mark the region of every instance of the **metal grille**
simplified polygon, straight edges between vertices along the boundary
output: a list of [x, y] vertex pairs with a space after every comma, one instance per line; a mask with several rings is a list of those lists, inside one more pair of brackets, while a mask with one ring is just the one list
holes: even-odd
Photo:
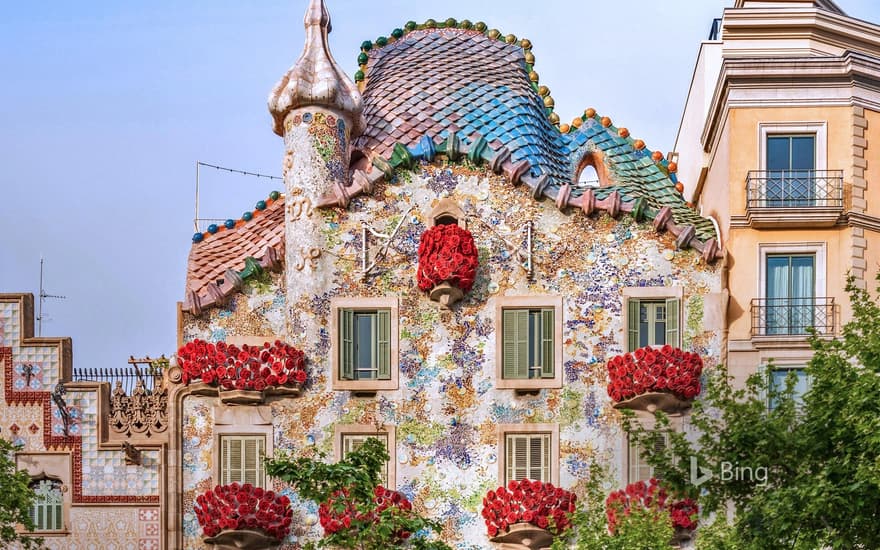
[[761, 336], [788, 335], [808, 335], [808, 329], [812, 328], [822, 335], [832, 335], [834, 331], [835, 306], [833, 297], [810, 297], [808, 298], [772, 298], [752, 299], [751, 304], [752, 326], [752, 335]]
[[715, 18], [712, 22], [709, 33], [708, 38], [709, 41], [716, 41], [720, 39], [722, 18]]
[[109, 382], [111, 391], [116, 387], [117, 380], [121, 382], [126, 395], [130, 395], [138, 379], [142, 380], [145, 389], [150, 393], [158, 386], [163, 374], [161, 367], [151, 364], [151, 360], [138, 360], [131, 358], [129, 367], [111, 368], [73, 368], [73, 381]]
[[770, 208], [843, 208], [843, 174], [841, 170], [773, 170], [771, 171], [750, 171], [747, 178], [747, 205], [749, 209]]

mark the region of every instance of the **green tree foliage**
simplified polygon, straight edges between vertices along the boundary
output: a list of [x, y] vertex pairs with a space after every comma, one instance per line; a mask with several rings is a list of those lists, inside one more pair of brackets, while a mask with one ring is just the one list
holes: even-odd
[[[670, 446], [665, 452], [653, 452], [652, 433], [630, 416], [624, 428], [650, 452], [647, 459], [667, 485], [681, 493], [698, 497], [704, 513], [722, 512], [731, 504], [735, 513], [732, 525], [717, 522], [703, 538], [698, 532], [698, 547], [715, 550], [814, 549], [880, 549], [880, 334], [880, 306], [867, 292], [856, 287], [851, 278], [847, 285], [854, 319], [844, 327], [841, 338], [830, 340], [814, 336], [810, 339], [814, 355], [807, 368], [812, 388], [799, 400], [794, 397], [794, 377], [790, 376], [784, 389], [773, 388], [766, 373], [751, 375], [744, 387], [738, 387], [723, 367], [709, 376], [703, 398], [695, 403], [689, 418], [696, 435], [694, 445], [682, 434], [670, 431]], [[697, 487], [691, 481], [692, 456], [702, 470], [713, 476]], [[669, 430], [669, 419], [658, 412], [656, 429]], [[767, 407], [771, 398], [776, 407]]]
[[[318, 459], [280, 455], [266, 460], [266, 474], [287, 482], [302, 498], [320, 503], [333, 502], [333, 511], [349, 517], [350, 527], [325, 536], [316, 544], [311, 544], [306, 548], [340, 548], [356, 550], [372, 550], [382, 548], [411, 548], [417, 550], [451, 550], [444, 542], [423, 535], [428, 532], [440, 533], [442, 527], [438, 522], [422, 517], [414, 511], [403, 511], [392, 506], [375, 515], [374, 490], [381, 482], [380, 473], [390, 458], [383, 443], [376, 438], [368, 438], [359, 448], [346, 454], [343, 460], [330, 464]], [[415, 534], [402, 541], [399, 535], [403, 532]], [[346, 498], [340, 496], [343, 491], [347, 492]]]
[[579, 508], [572, 517], [572, 530], [565, 536], [556, 538], [551, 550], [569, 550], [573, 548], [579, 550], [668, 550], [674, 533], [671, 518], [667, 511], [657, 509], [635, 510], [620, 519], [616, 534], [612, 535], [608, 529], [605, 504], [609, 480], [607, 473], [603, 468], [594, 463], [591, 469], [586, 491]]
[[42, 539], [28, 537], [17, 532], [15, 527], [22, 525], [30, 531], [35, 527], [30, 517], [30, 512], [34, 502], [35, 496], [33, 491], [30, 487], [30, 477], [25, 471], [16, 469], [14, 453], [19, 449], [6, 439], [0, 437], [0, 547], [11, 547], [15, 542], [22, 549], [36, 549], [42, 547]]

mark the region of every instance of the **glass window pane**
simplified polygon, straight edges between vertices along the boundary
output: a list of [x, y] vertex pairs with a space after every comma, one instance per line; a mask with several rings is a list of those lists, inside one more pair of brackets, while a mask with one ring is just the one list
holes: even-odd
[[788, 297], [789, 287], [789, 268], [790, 256], [767, 256], [766, 295], [767, 298], [783, 298]]
[[356, 340], [355, 373], [356, 379], [373, 379], [373, 374], [372, 369], [376, 367], [373, 365], [374, 345], [374, 314], [355, 314], [355, 328]]
[[[664, 345], [666, 342], [666, 331], [665, 308], [661, 306], [655, 306], [658, 312], [654, 326], [654, 338], [653, 345]], [[664, 312], [660, 313], [662, 309]]]
[[815, 141], [814, 136], [793, 136], [791, 139], [791, 169], [796, 170], [811, 170], [815, 169]]
[[639, 347], [643, 347], [649, 345], [650, 328], [650, 303], [643, 302], [639, 304]]
[[767, 141], [766, 170], [788, 170], [791, 168], [790, 161], [790, 138], [787, 136], [768, 136]]

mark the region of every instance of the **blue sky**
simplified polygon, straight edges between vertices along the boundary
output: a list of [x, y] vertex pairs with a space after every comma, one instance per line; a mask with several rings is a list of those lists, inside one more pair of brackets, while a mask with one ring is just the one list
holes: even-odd
[[[302, 15], [308, 0], [156, 2], [21, 2], [4, 4], [0, 22], [0, 292], [38, 292], [39, 256], [46, 258], [46, 289], [69, 299], [46, 302], [44, 336], [73, 336], [75, 367], [119, 367], [131, 356], [175, 352], [176, 302], [183, 299], [187, 255], [191, 244], [196, 160], [275, 175], [280, 174], [282, 143], [273, 133], [265, 99], [273, 85], [299, 55], [303, 41]], [[699, 44], [730, 0], [596, 2], [591, 0], [544, 0], [540, 2], [451, 0], [437, 4], [395, 0], [327, 0], [333, 23], [331, 50], [346, 72], [353, 75], [360, 42], [386, 34], [410, 20], [465, 18], [532, 40], [541, 83], [549, 86], [563, 122], [591, 106], [647, 142], [649, 149], [671, 149]], [[202, 216], [236, 218], [279, 185], [264, 180], [202, 170]], [[838, 0], [849, 15], [880, 22], [880, 6], [872, 0]]]

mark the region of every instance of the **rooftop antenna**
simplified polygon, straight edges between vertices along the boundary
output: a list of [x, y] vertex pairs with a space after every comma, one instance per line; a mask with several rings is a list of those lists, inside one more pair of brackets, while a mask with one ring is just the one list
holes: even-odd
[[40, 276], [39, 299], [39, 309], [37, 318], [38, 322], [38, 336], [41, 336], [43, 316], [43, 303], [46, 298], [59, 299], [66, 299], [66, 296], [50, 294], [46, 292], [43, 286], [44, 270], [44, 260], [41, 255], [40, 262]]

